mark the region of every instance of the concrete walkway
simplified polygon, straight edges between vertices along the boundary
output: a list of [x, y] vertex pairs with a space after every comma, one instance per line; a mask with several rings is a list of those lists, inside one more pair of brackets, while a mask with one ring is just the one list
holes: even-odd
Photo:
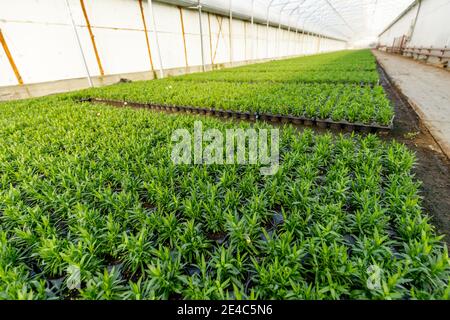
[[446, 155], [450, 158], [450, 72], [442, 69], [424, 64], [402, 56], [385, 53], [380, 51], [374, 50], [373, 52], [380, 64], [386, 72], [395, 86], [403, 93], [430, 132], [436, 140]]

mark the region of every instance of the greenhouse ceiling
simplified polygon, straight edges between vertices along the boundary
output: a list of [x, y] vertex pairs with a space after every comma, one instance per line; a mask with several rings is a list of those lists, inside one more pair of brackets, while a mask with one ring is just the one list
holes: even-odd
[[204, 10], [226, 13], [232, 12], [236, 17], [247, 18], [254, 17], [255, 21], [263, 23], [268, 21], [272, 24], [281, 24], [288, 27], [305, 30], [354, 43], [375, 37], [391, 22], [416, 0], [204, 0], [198, 1], [192, 0], [165, 0], [161, 1], [187, 6], [195, 6], [200, 2]]

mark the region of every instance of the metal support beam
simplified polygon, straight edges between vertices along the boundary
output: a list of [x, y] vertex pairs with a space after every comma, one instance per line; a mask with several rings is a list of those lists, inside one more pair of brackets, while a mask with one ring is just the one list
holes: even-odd
[[270, 6], [268, 6], [267, 11], [266, 34], [266, 58], [268, 58], [269, 52], [269, 20]]
[[91, 77], [86, 60], [79, 36], [76, 27], [71, 9], [70, 5], [68, 0], [66, 0], [66, 5], [69, 12], [72, 27], [77, 41], [80, 53], [86, 73], [86, 74], [88, 81], [90, 87], [93, 87], [93, 83]]
[[[182, 7], [178, 7], [180, 16], [180, 20], [182, 35], [184, 52], [185, 64], [186, 71], [187, 71], [189, 67], [188, 60], [187, 49], [185, 31], [183, 14], [183, 10]], [[208, 17], [209, 19], [209, 16]]]
[[160, 78], [164, 78], [164, 70], [163, 65], [161, 52], [160, 48], [159, 39], [156, 27], [155, 17], [154, 13], [152, 0], [147, 0], [148, 4], [148, 9], [150, 12], [150, 14], [149, 14], [152, 18], [152, 27], [154, 34], [157, 48], [158, 56], [160, 67], [159, 74], [160, 72]]
[[254, 60], [255, 58], [255, 49], [254, 43], [255, 45], [255, 41], [254, 16], [254, 12], [255, 0], [252, 0], [251, 18], [251, 60]]
[[280, 17], [279, 24], [277, 32], [277, 42], [276, 40], [277, 48], [277, 55], [279, 58], [280, 54], [281, 40], [281, 33], [280, 35], [281, 29], [281, 15]]
[[198, 7], [197, 5], [198, 10], [199, 22], [201, 48], [202, 67], [202, 71], [205, 72], [206, 70], [205, 64], [204, 47], [203, 35], [202, 16], [202, 7], [200, 1], [201, 0], [198, 0]]
[[233, 63], [233, 50], [232, 31], [233, 17], [232, 6], [232, 0], [229, 0], [229, 37], [230, 55], [230, 63], [231, 67]]
[[422, 4], [422, 0], [418, 0], [417, 3], [418, 1], [418, 7], [416, 15], [412, 26], [410, 38], [409, 40], [411, 41], [414, 34], [414, 33], [416, 26], [419, 15], [421, 8]]
[[210, 54], [211, 64], [211, 68], [214, 69], [213, 52], [212, 38], [211, 25], [211, 20], [209, 11], [207, 15], [208, 17], [208, 22], [209, 38]]
[[342, 16], [335, 8], [330, 2], [329, 0], [325, 0], [325, 1], [328, 5], [335, 13], [347, 26], [353, 33], [354, 34], [356, 33], [354, 29], [352, 27]]
[[3, 35], [1, 28], [0, 31], [0, 42], [3, 48], [11, 67], [12, 68], [17, 80], [19, 84], [20, 85], [24, 85], [23, 80], [20, 74], [12, 56], [11, 52], [10, 52], [5, 39]]
[[294, 50], [294, 54], [297, 54], [298, 52], [298, 45], [299, 41], [298, 30], [296, 27], [295, 38], [294, 45], [295, 43]]
[[149, 56], [150, 66], [154, 77], [156, 78], [155, 70], [154, 68], [153, 59], [151, 51], [150, 43], [149, 41], [147, 27], [144, 11], [142, 0], [140, 0], [138, 1], [139, 5], [141, 14], [141, 17], [143, 22], [144, 32], [146, 41], [147, 49]]
[[310, 32], [308, 32], [308, 53], [312, 53], [313, 51], [313, 44], [312, 33]]
[[321, 34], [319, 33], [318, 37], [318, 41], [317, 52], [320, 53], [321, 51], [320, 52], [321, 46]]
[[300, 41], [301, 46], [300, 53], [303, 54], [304, 48], [305, 35], [304, 28], [302, 28], [302, 33]]
[[287, 44], [287, 55], [289, 55], [290, 51], [291, 32], [291, 28], [289, 24], [288, 28], [288, 32], [287, 37], [288, 35]]
[[267, 7], [266, 20], [266, 58], [269, 58], [269, 20], [270, 8], [271, 8], [274, 1], [275, 0], [271, 0]]
[[96, 44], [94, 35], [91, 27], [89, 17], [88, 19], [87, 11], [85, 7], [84, 0], [80, 0], [80, 3], [82, 10], [86, 23], [91, 40], [96, 59], [98, 66], [100, 74], [102, 77], [104, 74], [104, 70], [101, 62], [99, 53]]

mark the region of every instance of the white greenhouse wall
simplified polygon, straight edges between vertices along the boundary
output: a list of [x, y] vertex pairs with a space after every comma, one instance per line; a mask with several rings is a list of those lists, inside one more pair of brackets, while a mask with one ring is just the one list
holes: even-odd
[[[86, 72], [75, 35], [72, 28], [69, 12], [65, 0], [23, 0], [19, 1], [0, 1], [0, 28], [19, 72], [25, 85], [67, 79], [86, 78]], [[319, 38], [281, 29], [270, 27], [269, 34], [268, 42], [266, 25], [256, 24], [252, 33], [251, 22], [233, 19], [231, 26], [232, 35], [230, 51], [230, 18], [204, 12], [202, 18], [205, 64], [228, 64], [246, 61], [316, 53], [319, 51]], [[135, 0], [84, 0], [87, 14], [89, 18], [98, 52], [105, 76], [147, 72], [151, 71], [150, 61], [146, 43], [139, 2]], [[182, 68], [186, 67], [185, 61], [180, 12], [178, 7], [153, 1], [156, 26], [160, 44], [163, 69]], [[198, 12], [190, 9], [182, 9], [186, 41], [188, 68], [202, 65]], [[69, 0], [75, 22], [90, 74], [94, 77], [100, 76], [100, 71], [86, 23], [79, 0]], [[0, 45], [0, 86], [13, 86], [19, 84], [4, 50]], [[143, 3], [153, 61], [156, 70], [160, 69], [155, 36], [152, 31], [152, 22], [146, 0]], [[320, 52], [341, 50], [346, 49], [346, 42], [321, 38], [320, 43]]]
[[[450, 9], [450, 0], [422, 0], [418, 16], [417, 13], [419, 7], [418, 3], [414, 6], [401, 18], [379, 36], [379, 44], [383, 46], [392, 46], [395, 38], [405, 35], [411, 38], [407, 46], [421, 47], [433, 47], [442, 48], [446, 46], [450, 46], [450, 29], [449, 25]], [[417, 21], [413, 30], [415, 17], [417, 16]]]
[[400, 37], [404, 35], [408, 35], [410, 31], [417, 12], [417, 5], [410, 10], [399, 20], [382, 34], [380, 35], [379, 40], [379, 45], [391, 47], [393, 45], [394, 39]]
[[450, 46], [450, 0], [424, 0], [422, 4], [417, 21], [416, 25], [410, 44], [411, 46], [438, 47]]

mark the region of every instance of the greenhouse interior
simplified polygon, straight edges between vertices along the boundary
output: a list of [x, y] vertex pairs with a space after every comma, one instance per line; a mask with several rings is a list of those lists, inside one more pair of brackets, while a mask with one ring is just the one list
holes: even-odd
[[165, 300], [182, 307], [176, 315], [214, 315], [214, 308], [189, 306], [189, 300], [260, 301], [259, 305], [224, 305], [226, 314], [269, 315], [282, 311], [278, 300], [450, 300], [450, 262], [447, 251], [450, 240], [450, 0], [6, 0], [0, 2], [0, 300]]

